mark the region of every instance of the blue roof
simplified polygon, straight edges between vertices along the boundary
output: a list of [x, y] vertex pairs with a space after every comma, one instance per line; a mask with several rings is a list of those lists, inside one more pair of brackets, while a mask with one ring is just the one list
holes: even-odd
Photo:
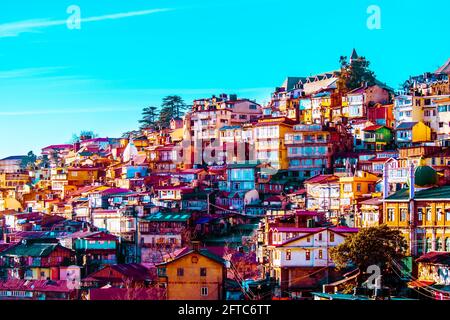
[[413, 128], [418, 122], [404, 122], [400, 124], [399, 124], [396, 129], [397, 130], [408, 130]]
[[319, 93], [313, 96], [314, 97], [323, 97], [332, 95], [328, 92], [321, 92], [323, 93]]
[[22, 155], [18, 155], [20, 156], [11, 156], [1, 159], [0, 161], [9, 160], [21, 160], [27, 157], [28, 156]]
[[202, 224], [207, 223], [213, 219], [212, 217], [204, 217], [200, 218], [194, 223], [198, 224]]
[[218, 130], [224, 131], [227, 130], [239, 129], [242, 127], [238, 125], [233, 125], [235, 126], [224, 126]]

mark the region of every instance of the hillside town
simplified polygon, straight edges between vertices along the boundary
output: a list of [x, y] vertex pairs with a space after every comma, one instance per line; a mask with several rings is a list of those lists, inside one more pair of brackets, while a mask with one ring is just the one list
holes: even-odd
[[[0, 300], [293, 300], [450, 299], [450, 58], [438, 69], [411, 76], [400, 89], [394, 89], [377, 79], [369, 69], [369, 62], [354, 49], [349, 58], [343, 57], [334, 71], [307, 76], [291, 76], [274, 89], [266, 104], [230, 93], [198, 98], [186, 105], [178, 95], [165, 98], [163, 108], [147, 107], [143, 111], [139, 127], [118, 137], [100, 137], [94, 131], [84, 131], [68, 144], [63, 133], [55, 133], [55, 144], [41, 147], [40, 154], [11, 155], [0, 160]], [[353, 251], [371, 256], [375, 246], [358, 246], [352, 249], [351, 244], [382, 232], [395, 238], [395, 258], [391, 254], [379, 276], [380, 282], [371, 287], [369, 263], [350, 258]], [[391, 238], [374, 237], [374, 242], [387, 246]]]

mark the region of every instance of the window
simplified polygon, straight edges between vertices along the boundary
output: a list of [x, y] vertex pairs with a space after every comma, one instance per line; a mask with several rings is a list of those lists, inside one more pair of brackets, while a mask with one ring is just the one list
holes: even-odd
[[446, 221], [450, 221], [450, 209], [447, 209], [446, 212]]
[[322, 241], [322, 233], [319, 233], [318, 238], [319, 241]]
[[177, 271], [177, 276], [184, 276], [184, 269], [182, 268], [178, 268]]
[[166, 268], [158, 268], [158, 276], [165, 277], [166, 275]]
[[441, 251], [443, 250], [443, 246], [442, 237], [438, 237], [440, 238], [437, 238], [436, 245], [436, 249], [437, 251]]
[[334, 233], [330, 233], [330, 242], [334, 242]]
[[403, 208], [401, 209], [400, 210], [400, 221], [406, 221], [406, 220], [408, 209], [404, 208]]
[[357, 185], [357, 192], [361, 192], [361, 185], [359, 182]]
[[201, 296], [208, 296], [208, 287], [201, 287]]
[[395, 220], [395, 213], [394, 208], [388, 208], [388, 221], [392, 221], [391, 222]]
[[207, 275], [207, 268], [200, 268], [200, 276], [202, 277], [206, 277]]
[[418, 221], [422, 221], [423, 219], [423, 208], [418, 208]]
[[432, 212], [431, 208], [427, 208], [426, 211], [427, 215], [426, 213], [426, 219], [427, 221], [431, 221], [432, 219]]
[[310, 256], [310, 252], [311, 251], [307, 250], [305, 252], [305, 260], [309, 261], [311, 257]]
[[291, 260], [291, 251], [289, 248], [286, 252], [286, 260]]
[[323, 250], [319, 250], [318, 254], [318, 258], [321, 259], [323, 259]]
[[431, 240], [430, 238], [426, 238], [425, 252], [430, 252], [431, 250], [431, 246], [432, 248], [431, 244]]
[[442, 221], [443, 219], [443, 212], [442, 208], [438, 208], [436, 209], [437, 213], [437, 219], [438, 221]]

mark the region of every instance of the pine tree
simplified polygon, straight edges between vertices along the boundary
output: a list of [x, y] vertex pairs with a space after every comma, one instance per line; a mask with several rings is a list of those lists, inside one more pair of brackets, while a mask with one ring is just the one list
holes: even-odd
[[162, 127], [170, 127], [170, 121], [174, 118], [179, 118], [183, 115], [185, 110], [186, 110], [187, 106], [184, 101], [180, 96], [175, 95], [171, 96], [167, 96], [163, 99], [162, 108], [160, 113], [159, 122]]
[[376, 84], [376, 80], [374, 72], [369, 69], [370, 63], [365, 57], [358, 56], [355, 50], [349, 62], [347, 56], [341, 56], [340, 59], [341, 70], [337, 84], [339, 91], [343, 92], [347, 92], [360, 87], [366, 84], [368, 86], [372, 86]]
[[37, 157], [38, 156], [34, 155], [33, 151], [29, 151], [26, 157], [22, 159], [22, 163], [21, 164], [22, 168], [24, 168], [30, 170], [33, 168], [37, 159]]
[[142, 111], [142, 118], [143, 119], [139, 120], [140, 126], [141, 129], [145, 128], [149, 128], [156, 129], [158, 126], [157, 116], [157, 112], [158, 108], [154, 106], [147, 106], [149, 107], [145, 107]]

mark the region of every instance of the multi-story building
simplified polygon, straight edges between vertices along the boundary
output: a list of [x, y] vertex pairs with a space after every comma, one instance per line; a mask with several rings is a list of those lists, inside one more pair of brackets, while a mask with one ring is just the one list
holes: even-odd
[[372, 86], [364, 86], [355, 89], [351, 91], [347, 94], [346, 99], [348, 102], [348, 112], [349, 120], [360, 119], [368, 119], [368, 109], [378, 103], [384, 104], [389, 102], [390, 98], [390, 93], [387, 89], [382, 87], [378, 85]]
[[383, 201], [379, 198], [370, 198], [372, 199], [365, 200], [360, 202], [360, 208], [356, 216], [355, 223], [356, 228], [365, 228], [379, 226], [382, 219]]
[[280, 117], [278, 118], [268, 118], [260, 119], [256, 125], [255, 123], [254, 133], [255, 141], [256, 157], [259, 161], [269, 163], [275, 170], [283, 169], [287, 169], [289, 165], [287, 154], [287, 148], [285, 142], [286, 133], [292, 132], [292, 129], [295, 122], [285, 117]]
[[339, 181], [340, 185], [340, 208], [342, 213], [350, 211], [357, 212], [359, 206], [358, 202], [362, 199], [366, 199], [371, 197], [372, 193], [375, 192], [375, 187], [380, 178], [373, 174], [367, 172], [357, 171], [355, 175], [350, 176], [346, 176], [340, 177]]
[[216, 255], [205, 249], [195, 248], [192, 250], [183, 250], [177, 256], [170, 258], [166, 261], [157, 265], [159, 280], [167, 289], [167, 300], [220, 300], [225, 298], [225, 292], [226, 268], [224, 259]]
[[444, 98], [439, 98], [434, 101], [437, 107], [437, 120], [438, 124], [437, 133], [437, 143], [441, 146], [450, 146], [450, 100], [449, 96]]
[[22, 163], [26, 156], [9, 156], [11, 157], [4, 158], [0, 160], [0, 173], [15, 173], [23, 171], [23, 167]]
[[140, 252], [141, 261], [147, 263], [158, 263], [163, 261], [164, 255], [173, 255], [175, 251], [180, 249], [186, 245], [191, 238], [193, 230], [195, 215], [187, 212], [169, 213], [158, 212], [143, 218], [139, 222], [139, 231], [140, 237], [139, 242], [141, 253]]
[[398, 125], [395, 130], [396, 132], [395, 140], [398, 147], [409, 147], [421, 144], [431, 141], [431, 132], [432, 134], [431, 128], [424, 123], [425, 122], [419, 121], [421, 122], [404, 122]]
[[392, 130], [386, 126], [378, 125], [373, 125], [375, 126], [370, 126], [363, 129], [364, 133], [363, 134], [363, 143], [367, 149], [367, 150], [382, 151], [388, 148], [390, 148], [393, 141], [393, 137]]
[[[438, 178], [435, 170], [430, 167], [423, 164], [416, 167], [412, 164], [408, 169], [408, 173], [409, 187], [396, 192], [385, 197], [383, 207], [383, 222], [390, 227], [400, 230], [404, 235], [407, 241], [410, 255], [414, 257], [418, 256], [430, 251], [445, 251], [450, 249], [450, 186], [437, 187]], [[386, 184], [387, 177], [385, 175], [384, 179]], [[389, 194], [386, 190], [385, 194]]]
[[289, 162], [289, 170], [297, 173], [297, 177], [301, 180], [305, 180], [320, 174], [330, 173], [333, 166], [333, 156], [336, 151], [345, 151], [345, 137], [340, 136], [336, 129], [331, 127], [326, 127], [319, 124], [315, 124], [307, 125], [302, 124], [294, 126], [292, 132], [285, 135], [285, 144], [287, 147], [287, 155]]
[[[211, 165], [220, 161], [222, 159], [215, 159], [221, 150], [219, 129], [225, 126], [232, 125], [236, 125], [256, 122], [262, 115], [262, 110], [260, 105], [253, 101], [246, 99], [238, 99], [236, 95], [227, 95], [223, 94], [218, 97], [213, 96], [212, 98], [195, 100], [191, 112], [187, 115], [186, 130], [191, 146], [192, 158], [195, 164], [209, 163]], [[211, 148], [211, 159], [203, 159], [204, 152], [207, 148]], [[214, 149], [219, 151], [214, 156]]]
[[339, 177], [332, 175], [319, 175], [305, 181], [304, 184], [306, 188], [306, 209], [314, 211], [314, 210], [326, 212], [330, 218], [336, 218], [338, 213], [340, 210], [340, 188]]
[[395, 128], [394, 108], [394, 104], [382, 104], [378, 103], [373, 106], [368, 108], [368, 120], [374, 123], [374, 124], [384, 126], [390, 128]]
[[60, 280], [60, 268], [64, 266], [68, 266], [75, 263], [74, 259], [75, 253], [73, 250], [61, 246], [58, 241], [37, 239], [35, 240], [27, 239], [21, 243], [11, 247], [4, 251], [0, 252], [0, 269], [3, 274], [3, 279], [53, 280]]

